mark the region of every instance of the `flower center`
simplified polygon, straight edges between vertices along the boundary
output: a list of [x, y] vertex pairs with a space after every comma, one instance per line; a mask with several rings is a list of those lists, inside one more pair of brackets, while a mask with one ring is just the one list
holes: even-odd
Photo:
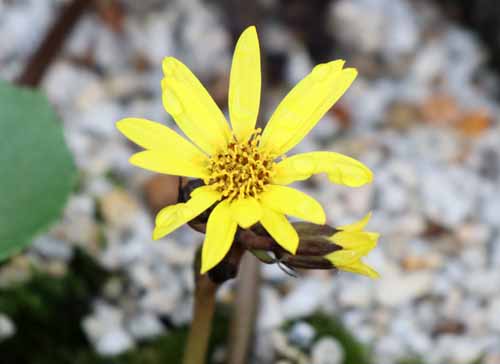
[[209, 166], [210, 176], [205, 180], [205, 184], [214, 186], [216, 190], [222, 193], [223, 198], [227, 198], [231, 200], [238, 198], [255, 197], [264, 190], [265, 186], [270, 183], [273, 172], [274, 158], [270, 155], [261, 151], [258, 146], [260, 139], [261, 129], [256, 129], [247, 142], [241, 142], [231, 141], [228, 145], [226, 150], [211, 157]]

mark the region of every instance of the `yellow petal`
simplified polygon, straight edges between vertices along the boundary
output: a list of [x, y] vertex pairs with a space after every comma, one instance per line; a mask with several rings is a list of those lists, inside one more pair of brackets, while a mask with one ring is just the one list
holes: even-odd
[[325, 258], [329, 260], [335, 266], [340, 268], [348, 265], [358, 260], [365, 255], [365, 252], [358, 250], [339, 250], [325, 256]]
[[295, 255], [299, 242], [299, 238], [297, 232], [284, 215], [270, 209], [264, 208], [262, 210], [261, 224], [276, 242], [289, 252]]
[[147, 150], [132, 155], [129, 160], [130, 163], [141, 168], [160, 173], [197, 178], [204, 178], [208, 177], [208, 172], [207, 167], [208, 161], [206, 157], [199, 158], [196, 156], [191, 156], [175, 152], [168, 153], [164, 151], [154, 150]]
[[350, 272], [367, 276], [373, 279], [377, 279], [380, 277], [379, 273], [361, 261], [357, 261], [347, 266], [337, 268]]
[[369, 213], [365, 215], [362, 219], [354, 223], [346, 225], [341, 226], [336, 228], [337, 230], [350, 231], [363, 231], [363, 230], [368, 223], [371, 218], [372, 214], [370, 211]]
[[321, 225], [326, 223], [326, 217], [323, 208], [316, 200], [302, 192], [292, 188], [278, 185], [269, 185], [264, 192], [260, 194], [259, 198], [262, 205], [281, 213], [303, 219]]
[[323, 152], [311, 152], [294, 155], [279, 162], [275, 167], [275, 175], [273, 178], [273, 183], [286, 185], [296, 181], [304, 180], [310, 177], [314, 174], [323, 173], [327, 173], [329, 180], [333, 183], [345, 185], [351, 187], [358, 187], [371, 182], [373, 179], [373, 173], [362, 163], [354, 159], [338, 153], [330, 152]]
[[188, 137], [197, 145], [206, 152], [211, 155], [222, 149], [226, 146], [231, 134], [229, 127], [222, 112], [200, 82], [188, 68], [178, 60], [172, 57], [166, 57], [163, 62], [163, 70], [165, 77], [162, 81], [163, 99], [164, 108], [172, 115], [177, 124]]
[[145, 119], [139, 118], [124, 118], [116, 123], [117, 129], [129, 139], [143, 148], [151, 150], [180, 151], [183, 153], [196, 154], [203, 156], [205, 155], [192, 144], [173, 130], [163, 124]]
[[338, 60], [318, 65], [302, 80], [295, 86], [278, 106], [271, 118], [262, 135], [261, 146], [269, 152], [280, 155], [285, 153], [299, 143], [321, 118], [346, 91], [357, 75], [357, 71], [352, 68], [342, 69], [344, 61]]
[[262, 210], [260, 205], [258, 201], [252, 197], [236, 200], [231, 203], [231, 207], [234, 218], [237, 222], [242, 228], [248, 228], [253, 225], [260, 220], [262, 214]]
[[233, 57], [230, 77], [229, 94], [229, 113], [233, 131], [239, 141], [246, 141], [252, 133], [255, 127], [259, 109], [261, 86], [261, 72], [259, 42], [255, 26], [250, 26], [241, 35], [236, 45]]
[[237, 227], [237, 222], [233, 219], [231, 209], [228, 200], [222, 200], [215, 208], [210, 215], [208, 220], [205, 240], [202, 249], [201, 274], [203, 274], [217, 265], [222, 260], [229, 250], [232, 244]]
[[208, 157], [188, 141], [169, 128], [161, 124], [147, 120], [138, 118], [127, 118], [121, 120], [116, 123], [117, 128], [129, 139], [145, 149], [156, 151], [154, 152], [139, 153], [131, 157], [131, 163], [143, 168], [163, 173], [193, 177], [202, 178], [207, 174], [205, 166], [208, 164]]
[[215, 191], [210, 186], [203, 186], [198, 188], [191, 194], [191, 198], [186, 203], [180, 203], [163, 208], [156, 216], [155, 225], [156, 225], [153, 234], [153, 239], [156, 240], [168, 234], [196, 217], [208, 208], [220, 198], [220, 193]]
[[334, 234], [330, 239], [331, 241], [345, 249], [353, 249], [365, 251], [366, 253], [376, 247], [379, 236], [379, 233], [367, 232], [358, 232], [341, 231]]

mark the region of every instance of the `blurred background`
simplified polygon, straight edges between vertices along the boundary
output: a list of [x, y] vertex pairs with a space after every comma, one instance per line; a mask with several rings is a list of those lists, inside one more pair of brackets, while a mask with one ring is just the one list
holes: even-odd
[[[140, 170], [127, 162], [135, 147], [116, 131], [113, 123], [125, 116], [143, 117], [176, 127], [161, 104], [161, 61], [167, 54], [181, 59], [202, 81], [221, 108], [227, 112], [228, 77], [234, 42], [248, 24], [257, 24], [264, 69], [263, 122], [288, 91], [318, 63], [342, 57], [361, 74], [341, 100], [292, 153], [320, 149], [344, 153], [365, 162], [375, 173], [374, 184], [356, 190], [330, 184], [322, 174], [299, 186], [322, 202], [331, 225], [350, 223], [373, 211], [369, 230], [381, 232], [379, 246], [365, 259], [383, 276], [377, 281], [351, 274], [319, 271], [298, 272], [298, 278], [290, 277], [274, 265], [260, 266], [258, 283], [239, 290], [244, 278], [226, 284], [221, 288], [209, 362], [223, 364], [235, 345], [242, 345], [250, 363], [312, 364], [500, 364], [500, 144], [498, 74], [500, 67], [500, 5], [497, 1], [323, 0], [306, 1], [115, 0], [86, 1], [40, 0], [0, 0], [0, 79], [42, 89], [62, 120], [64, 136], [77, 169], [76, 182], [60, 219], [48, 231], [37, 235], [28, 250], [0, 263], [0, 363], [78, 363], [178, 363], [191, 313], [193, 285], [191, 263], [203, 236], [185, 227], [157, 242], [151, 242], [154, 212], [171, 201], [177, 190], [177, 179]], [[233, 322], [247, 322], [240, 337], [227, 340]], [[259, 297], [256, 315], [234, 302], [251, 302], [251, 297]], [[4, 144], [9, 136], [1, 130], [0, 142]], [[10, 192], [0, 190], [2, 200]]]

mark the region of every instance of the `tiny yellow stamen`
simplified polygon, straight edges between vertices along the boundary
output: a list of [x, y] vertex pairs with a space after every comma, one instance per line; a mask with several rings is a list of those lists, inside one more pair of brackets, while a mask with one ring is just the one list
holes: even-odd
[[221, 192], [223, 197], [231, 200], [249, 197], [255, 197], [260, 193], [264, 191], [266, 185], [270, 183], [273, 173], [273, 169], [275, 164], [271, 155], [259, 149], [259, 144], [261, 136], [261, 128], [254, 130], [248, 141], [240, 142], [234, 140], [229, 143], [225, 151], [219, 153], [212, 156], [209, 162], [209, 177], [205, 179], [205, 184], [214, 186], [217, 191]]

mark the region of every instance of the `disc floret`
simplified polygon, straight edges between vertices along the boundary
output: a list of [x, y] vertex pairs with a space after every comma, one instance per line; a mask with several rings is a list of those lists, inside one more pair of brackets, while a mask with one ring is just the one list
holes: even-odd
[[265, 186], [271, 183], [271, 179], [273, 174], [274, 160], [273, 156], [259, 149], [261, 129], [259, 128], [254, 131], [249, 139], [243, 142], [239, 142], [234, 138], [227, 146], [225, 150], [214, 155], [210, 158], [208, 170], [210, 175], [205, 181], [205, 184], [214, 186], [216, 190], [222, 193], [222, 197], [230, 200], [249, 197], [256, 197], [265, 190]]

